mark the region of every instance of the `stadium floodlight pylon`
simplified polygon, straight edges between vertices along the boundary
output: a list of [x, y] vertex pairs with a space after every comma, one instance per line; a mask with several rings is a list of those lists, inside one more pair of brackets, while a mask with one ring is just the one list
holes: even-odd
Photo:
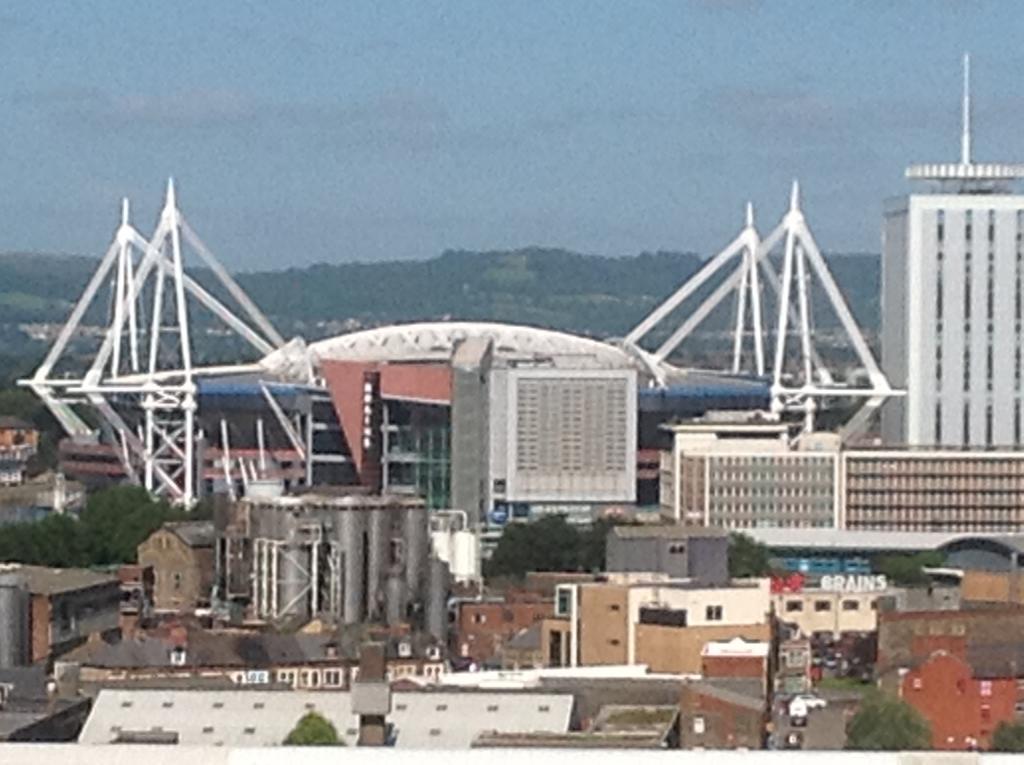
[[[799, 186], [794, 180], [788, 211], [768, 236], [761, 240], [754, 226], [752, 208], [748, 203], [746, 224], [740, 234], [634, 328], [624, 339], [624, 344], [640, 352], [639, 342], [670, 314], [727, 268], [736, 266], [701, 303], [651, 355], [660, 364], [728, 297], [736, 291], [736, 315], [732, 338], [732, 364], [729, 373], [749, 371], [758, 376], [765, 376], [765, 325], [774, 350], [770, 378], [773, 412], [802, 411], [806, 431], [814, 430], [814, 414], [821, 399], [843, 397], [865, 397], [866, 402], [841, 432], [846, 438], [857, 432], [887, 397], [901, 394], [892, 388], [873, 355], [825, 261], [801, 210]], [[815, 276], [867, 376], [867, 387], [837, 382], [814, 345], [811, 317], [810, 284]], [[766, 326], [762, 312], [760, 276], [776, 296], [777, 320]], [[753, 363], [745, 366], [744, 359], [748, 302], [750, 307]], [[768, 257], [782, 245], [782, 274], [776, 274]], [[791, 324], [800, 340], [795, 354], [790, 352]]]
[[[157, 228], [147, 241], [130, 223], [128, 201], [122, 203], [121, 220], [113, 240], [41, 365], [30, 379], [19, 381], [37, 394], [72, 438], [98, 438], [98, 434], [75, 410], [82, 404], [96, 411], [119, 443], [119, 453], [128, 476], [153, 492], [190, 507], [196, 499], [196, 442], [202, 436], [195, 423], [197, 383], [199, 377], [262, 371], [258, 363], [200, 367], [193, 365], [193, 339], [190, 317], [193, 306], [207, 310], [264, 356], [284, 347], [284, 340], [197, 235], [178, 209], [174, 181], [170, 179]], [[103, 287], [109, 280], [111, 310], [101, 344], [86, 371], [79, 376], [56, 371], [89, 309], [100, 297]], [[183, 243], [188, 245], [237, 305], [233, 311], [185, 271]], [[122, 414], [125, 405], [142, 409], [141, 421], [134, 430]]]

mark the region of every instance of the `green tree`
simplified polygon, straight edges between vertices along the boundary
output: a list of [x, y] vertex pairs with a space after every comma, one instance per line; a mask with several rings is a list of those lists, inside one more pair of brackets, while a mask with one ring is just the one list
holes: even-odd
[[916, 585], [925, 584], [930, 580], [923, 568], [941, 566], [946, 558], [940, 551], [927, 551], [908, 555], [887, 555], [877, 557], [873, 563], [873, 569], [879, 573], [885, 575], [890, 582], [900, 585]]
[[121, 486], [107, 489], [91, 494], [79, 519], [64, 515], [50, 515], [39, 521], [0, 526], [0, 560], [55, 567], [85, 567], [115, 565], [135, 561], [137, 546], [165, 522], [192, 518], [186, 512], [172, 507], [162, 500], [155, 500], [139, 487]]
[[897, 697], [875, 691], [865, 696], [857, 712], [850, 721], [847, 727], [846, 749], [884, 751], [926, 750], [931, 748], [931, 731], [927, 720], [914, 708]]
[[732, 533], [730, 537], [728, 552], [728, 563], [730, 576], [739, 578], [767, 576], [771, 572], [770, 555], [768, 548], [764, 545], [757, 542], [747, 535], [739, 533]]
[[340, 738], [334, 725], [319, 713], [310, 711], [301, 718], [282, 743], [286, 746], [344, 746], [344, 741]]
[[995, 730], [992, 740], [991, 750], [999, 752], [1024, 753], [1024, 723], [1018, 722], [1004, 722], [999, 724]]
[[489, 577], [507, 576], [521, 579], [528, 571], [575, 571], [579, 569], [580, 557], [581, 535], [578, 529], [568, 523], [564, 516], [552, 515], [527, 523], [512, 523], [506, 527], [491, 557], [486, 563], [485, 574]]

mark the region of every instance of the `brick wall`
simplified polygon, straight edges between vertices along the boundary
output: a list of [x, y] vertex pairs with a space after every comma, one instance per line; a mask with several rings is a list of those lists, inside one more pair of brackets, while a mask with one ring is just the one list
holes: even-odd
[[931, 726], [933, 748], [944, 750], [964, 750], [970, 748], [973, 742], [982, 749], [989, 748], [992, 734], [1000, 721], [1013, 721], [1017, 692], [1015, 679], [1009, 678], [975, 679], [972, 675], [970, 667], [960, 658], [944, 652], [937, 652], [924, 663], [908, 672], [901, 683], [901, 696], [924, 716]]

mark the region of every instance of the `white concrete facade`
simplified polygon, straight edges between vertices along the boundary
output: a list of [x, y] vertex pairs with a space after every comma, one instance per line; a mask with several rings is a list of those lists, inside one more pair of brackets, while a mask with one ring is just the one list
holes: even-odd
[[894, 387], [906, 389], [906, 397], [889, 401], [883, 411], [883, 435], [887, 443], [951, 446], [1007, 446], [1021, 444], [1022, 261], [1024, 257], [1024, 195], [966, 193], [962, 194], [914, 194], [891, 203], [886, 210], [883, 232], [882, 305], [883, 368]]

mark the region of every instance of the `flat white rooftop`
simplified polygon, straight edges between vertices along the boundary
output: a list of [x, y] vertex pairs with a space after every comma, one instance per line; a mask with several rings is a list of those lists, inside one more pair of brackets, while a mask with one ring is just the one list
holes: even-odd
[[955, 539], [983, 536], [999, 536], [978, 534], [933, 532], [904, 532], [836, 529], [832, 528], [754, 528], [741, 530], [744, 534], [771, 548], [805, 548], [827, 550], [842, 550], [915, 551], [935, 549]]
[[538, 765], [548, 763], [563, 765], [599, 765], [603, 762], [630, 765], [639, 761], [656, 765], [683, 762], [694, 765], [750, 765], [755, 762], [770, 765], [821, 765], [824, 754], [826, 761], [853, 765], [982, 765], [1012, 762], [1013, 755], [943, 752], [888, 752], [806, 751], [644, 750], [641, 757], [636, 750], [590, 749], [586, 750], [502, 749], [479, 749], [454, 752], [439, 750], [426, 751], [346, 747], [340, 750], [332, 747], [272, 748], [154, 745], [85, 746], [72, 744], [0, 744], [0, 761], [6, 765], [177, 765], [184, 763], [211, 765], [328, 765], [449, 765], [456, 761], [461, 765]]

